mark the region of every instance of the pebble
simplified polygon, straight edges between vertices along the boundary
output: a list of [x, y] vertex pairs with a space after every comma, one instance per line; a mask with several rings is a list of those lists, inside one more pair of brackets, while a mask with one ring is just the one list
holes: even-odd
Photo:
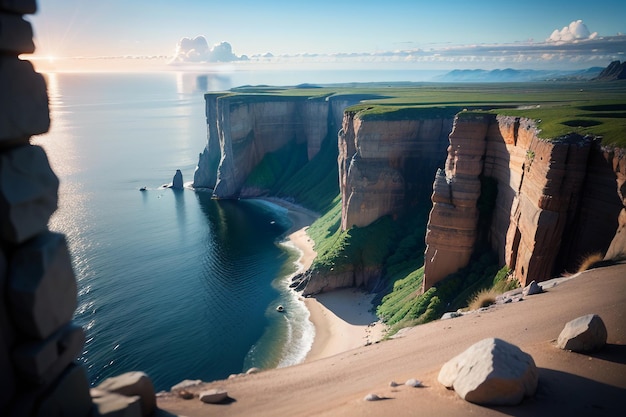
[[378, 401], [382, 399], [381, 397], [380, 397], [376, 394], [371, 393], [366, 396], [365, 396], [364, 400], [367, 401]]
[[408, 380], [405, 383], [406, 386], [417, 387], [423, 387], [422, 382], [416, 379], [413, 378]]

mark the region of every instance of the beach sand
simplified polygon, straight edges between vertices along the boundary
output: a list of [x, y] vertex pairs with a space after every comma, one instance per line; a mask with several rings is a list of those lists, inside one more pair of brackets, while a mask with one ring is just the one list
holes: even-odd
[[[315, 336], [312, 348], [307, 356], [306, 361], [312, 361], [337, 354], [352, 349], [379, 341], [384, 337], [386, 328], [384, 324], [378, 320], [375, 314], [371, 311], [373, 294], [368, 294], [362, 291], [353, 289], [345, 289], [302, 299], [310, 313], [310, 319], [315, 328]], [[318, 217], [316, 213], [280, 199], [269, 198], [268, 201], [288, 209], [288, 215], [292, 223], [291, 227], [286, 233], [286, 240], [301, 253], [299, 261], [299, 270], [303, 272], [310, 268], [315, 257], [314, 243], [305, 232], [308, 226]]]

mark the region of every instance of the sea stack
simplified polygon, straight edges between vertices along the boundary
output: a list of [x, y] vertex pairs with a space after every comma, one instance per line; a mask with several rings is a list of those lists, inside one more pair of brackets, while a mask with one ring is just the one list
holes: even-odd
[[183, 179], [182, 172], [178, 169], [177, 168], [175, 175], [174, 175], [171, 188], [176, 189], [183, 189]]

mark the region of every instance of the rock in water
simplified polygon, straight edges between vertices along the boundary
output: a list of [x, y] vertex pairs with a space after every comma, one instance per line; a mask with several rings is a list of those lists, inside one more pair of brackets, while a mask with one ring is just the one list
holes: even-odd
[[557, 339], [557, 346], [562, 349], [577, 352], [587, 352], [596, 350], [601, 348], [606, 344], [607, 336], [607, 331], [605, 325], [600, 317], [594, 314], [589, 314], [573, 320], [567, 323]]
[[172, 188], [175, 189], [182, 189], [183, 187], [183, 179], [182, 172], [178, 169], [177, 169], [172, 182]]
[[516, 346], [497, 338], [488, 338], [475, 344], [443, 365], [438, 376], [438, 381], [448, 388], [453, 388], [461, 398], [473, 403], [484, 405], [514, 405], [520, 403], [525, 396], [530, 396], [535, 393], [538, 382], [538, 372], [532, 357], [521, 350]]

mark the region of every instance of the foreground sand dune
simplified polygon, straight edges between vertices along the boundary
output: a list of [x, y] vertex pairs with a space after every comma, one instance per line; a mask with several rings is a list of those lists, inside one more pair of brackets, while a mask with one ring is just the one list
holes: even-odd
[[[177, 415], [194, 416], [218, 415], [223, 416], [371, 416], [394, 415], [462, 416], [473, 415], [488, 416], [621, 415], [626, 406], [626, 263], [585, 272], [540, 294], [528, 297], [522, 302], [494, 307], [488, 311], [444, 321], [437, 321], [410, 329], [400, 338], [362, 347], [313, 362], [210, 383], [205, 387], [226, 389], [232, 399], [228, 404], [208, 405], [196, 400], [182, 400], [172, 395], [160, 396], [157, 403], [163, 410]], [[536, 397], [525, 400], [520, 406], [487, 408], [467, 403], [437, 383], [437, 375], [442, 364], [474, 343], [486, 337], [498, 337], [517, 345], [533, 357], [540, 371], [540, 382]], [[558, 350], [553, 344], [565, 323], [571, 319], [590, 313], [600, 314], [608, 328], [608, 346], [601, 352], [591, 355], [584, 355]], [[390, 381], [405, 382], [409, 377], [424, 381], [425, 388], [389, 387]], [[367, 402], [362, 399], [371, 392], [389, 399], [376, 402]]]

